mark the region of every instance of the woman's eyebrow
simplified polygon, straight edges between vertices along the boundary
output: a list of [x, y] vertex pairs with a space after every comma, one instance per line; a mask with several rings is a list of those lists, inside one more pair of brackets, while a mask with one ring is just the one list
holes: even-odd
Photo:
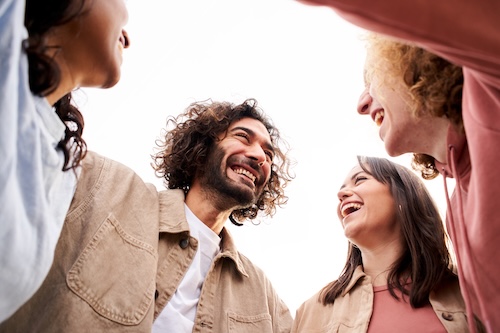
[[[360, 171], [356, 173], [351, 176], [351, 180], [353, 180], [360, 174], [364, 172], [365, 171]], [[346, 187], [346, 186], [345, 182], [344, 184], [342, 184], [339, 190], [341, 190]]]

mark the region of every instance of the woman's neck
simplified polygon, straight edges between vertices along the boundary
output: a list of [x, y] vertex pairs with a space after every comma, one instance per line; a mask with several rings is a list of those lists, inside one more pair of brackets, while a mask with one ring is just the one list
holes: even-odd
[[373, 285], [376, 286], [387, 285], [387, 277], [394, 264], [400, 257], [402, 253], [402, 246], [396, 241], [387, 243], [380, 247], [373, 249], [360, 249], [361, 251], [363, 263], [363, 270], [371, 279]]

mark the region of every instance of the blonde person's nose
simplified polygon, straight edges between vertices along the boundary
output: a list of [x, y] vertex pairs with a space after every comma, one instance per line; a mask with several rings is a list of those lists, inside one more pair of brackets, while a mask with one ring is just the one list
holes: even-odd
[[359, 98], [357, 108], [357, 112], [362, 115], [367, 115], [369, 114], [369, 110], [373, 100], [370, 94], [369, 95], [369, 90], [367, 87], [362, 93], [360, 97]]

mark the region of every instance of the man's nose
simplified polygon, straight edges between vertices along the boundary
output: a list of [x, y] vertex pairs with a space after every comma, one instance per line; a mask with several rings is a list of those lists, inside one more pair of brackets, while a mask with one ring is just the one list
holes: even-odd
[[258, 163], [259, 166], [262, 166], [266, 160], [266, 154], [260, 145], [255, 144], [254, 146], [253, 144], [247, 156]]

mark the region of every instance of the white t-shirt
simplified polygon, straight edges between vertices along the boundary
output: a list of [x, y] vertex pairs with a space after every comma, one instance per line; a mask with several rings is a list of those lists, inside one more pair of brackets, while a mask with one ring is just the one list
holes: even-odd
[[198, 248], [192, 263], [173, 296], [154, 323], [152, 333], [160, 333], [173, 332], [180, 333], [184, 332], [188, 333], [192, 331], [196, 314], [197, 306], [201, 292], [203, 282], [211, 266], [212, 261], [220, 251], [220, 237], [216, 234], [194, 215], [190, 209], [185, 204], [185, 210], [186, 216], [190, 229], [190, 235], [199, 241]]

